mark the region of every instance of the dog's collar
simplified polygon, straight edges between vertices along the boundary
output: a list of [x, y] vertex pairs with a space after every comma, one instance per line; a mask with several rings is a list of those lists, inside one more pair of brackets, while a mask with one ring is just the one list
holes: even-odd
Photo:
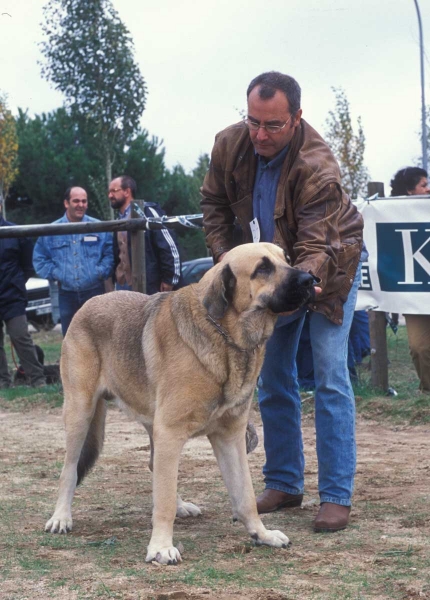
[[216, 329], [224, 339], [228, 345], [241, 352], [246, 354], [250, 352], [254, 352], [259, 346], [258, 344], [254, 349], [249, 350], [242, 348], [236, 344], [226, 330], [218, 323], [208, 314], [207, 314], [206, 318]]

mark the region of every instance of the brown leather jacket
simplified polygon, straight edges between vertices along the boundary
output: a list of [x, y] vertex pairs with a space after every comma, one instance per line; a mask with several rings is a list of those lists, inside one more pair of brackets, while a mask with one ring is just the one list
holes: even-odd
[[[362, 245], [363, 221], [361, 215], [341, 188], [339, 167], [330, 149], [318, 133], [303, 118], [296, 130], [283, 166], [278, 186], [274, 213], [275, 231], [273, 242], [285, 249], [295, 267], [311, 272], [321, 279], [322, 292], [309, 308], [324, 314], [335, 323], [341, 323], [343, 318], [343, 305], [351, 288], [359, 261]], [[257, 158], [246, 125], [241, 122], [226, 128], [216, 136], [209, 169], [201, 188], [203, 219], [207, 244], [216, 260], [235, 245], [233, 236], [236, 218], [243, 232], [243, 242], [253, 242], [249, 223], [253, 218], [253, 192]]]

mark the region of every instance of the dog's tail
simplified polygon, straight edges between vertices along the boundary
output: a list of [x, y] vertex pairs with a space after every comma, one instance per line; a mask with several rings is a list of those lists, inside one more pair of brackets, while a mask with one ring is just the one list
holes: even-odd
[[97, 402], [95, 411], [92, 419], [89, 428], [80, 456], [77, 467], [77, 484], [78, 486], [94, 465], [103, 447], [105, 427], [105, 423], [107, 404], [104, 397], [100, 397]]

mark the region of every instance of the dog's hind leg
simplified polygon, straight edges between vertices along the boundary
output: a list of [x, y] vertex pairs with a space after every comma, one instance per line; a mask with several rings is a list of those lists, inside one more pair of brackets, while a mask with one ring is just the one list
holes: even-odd
[[220, 429], [216, 432], [208, 436], [214, 451], [222, 476], [227, 488], [232, 506], [233, 518], [242, 522], [250, 535], [255, 541], [257, 545], [266, 545], [274, 547], [286, 547], [289, 543], [288, 537], [278, 530], [266, 530], [257, 512], [256, 502], [246, 452], [245, 430], [241, 430], [231, 433], [224, 429]]
[[[199, 507], [191, 502], [187, 502], [183, 501], [179, 494], [177, 494], [176, 505], [176, 517], [181, 518], [196, 517], [201, 515], [201, 511]], [[149, 468], [152, 473], [153, 471], [154, 449], [152, 427], [145, 424], [145, 428], [148, 434], [150, 442], [150, 455]]]
[[54, 533], [66, 533], [72, 529], [72, 520], [71, 505], [76, 487], [94, 464], [101, 450], [103, 444], [106, 409], [106, 402], [102, 396], [94, 397], [89, 401], [87, 396], [83, 394], [76, 394], [65, 398], [66, 452], [64, 466], [60, 477], [59, 494], [54, 514], [46, 523], [45, 530]]

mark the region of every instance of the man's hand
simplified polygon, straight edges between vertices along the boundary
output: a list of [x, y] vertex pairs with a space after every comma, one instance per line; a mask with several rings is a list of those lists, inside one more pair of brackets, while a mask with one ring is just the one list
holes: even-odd
[[[288, 316], [294, 313], [300, 309], [296, 309], [296, 310], [279, 313], [279, 316]], [[322, 289], [321, 287], [315, 286], [314, 285], [315, 296], [316, 296], [321, 293]]]
[[173, 290], [173, 285], [163, 282], [161, 282], [160, 288], [160, 292], [168, 292]]

